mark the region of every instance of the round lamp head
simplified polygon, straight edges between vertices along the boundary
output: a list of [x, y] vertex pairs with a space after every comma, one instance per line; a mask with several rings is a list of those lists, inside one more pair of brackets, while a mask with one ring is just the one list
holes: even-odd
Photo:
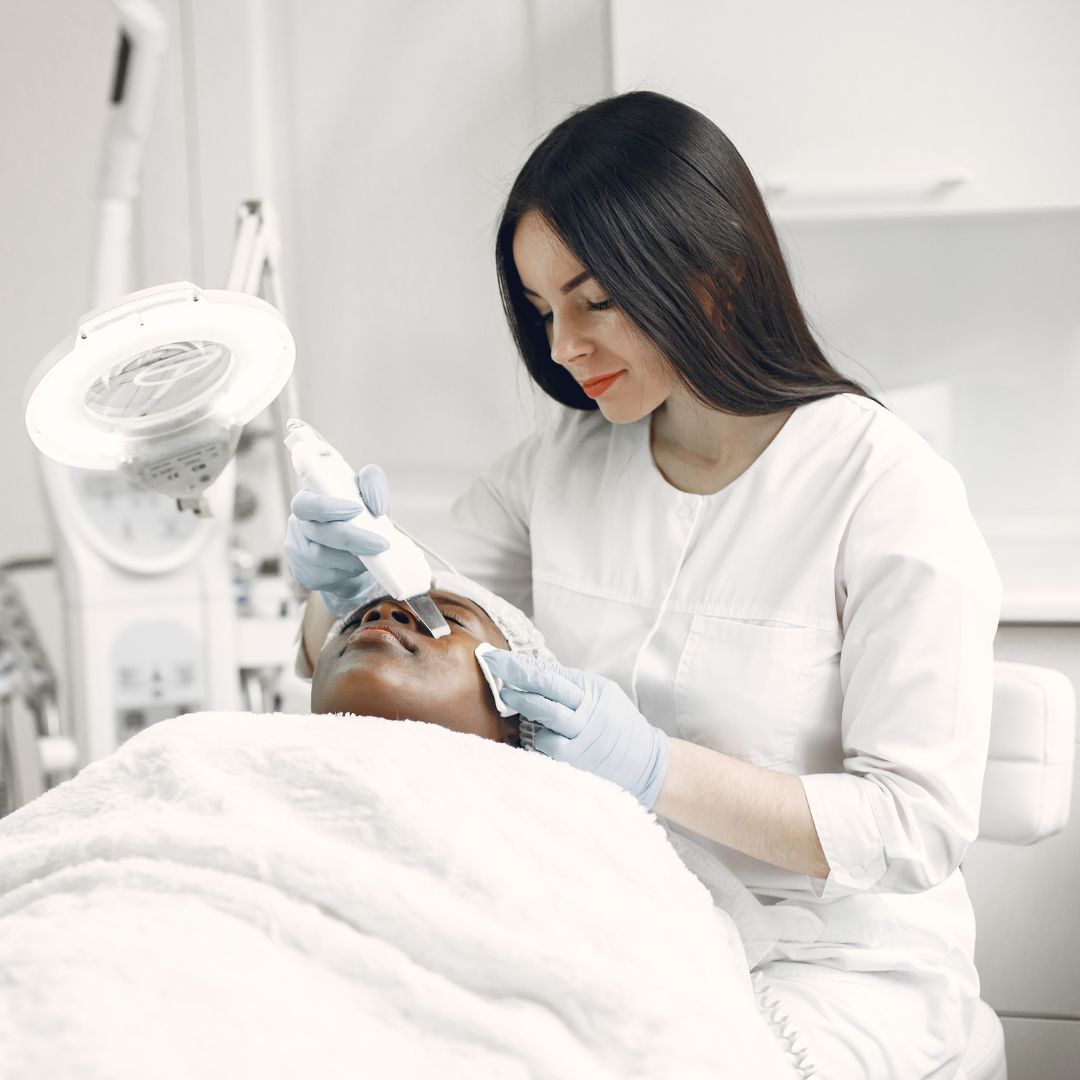
[[195, 506], [232, 457], [243, 428], [274, 400], [290, 378], [295, 359], [294, 340], [280, 313], [268, 303], [246, 293], [200, 289], [186, 281], [139, 291], [84, 317], [74, 335], [66, 337], [43, 361], [28, 382], [24, 421], [32, 441], [43, 454], [65, 465], [98, 470], [120, 470], [142, 486]]

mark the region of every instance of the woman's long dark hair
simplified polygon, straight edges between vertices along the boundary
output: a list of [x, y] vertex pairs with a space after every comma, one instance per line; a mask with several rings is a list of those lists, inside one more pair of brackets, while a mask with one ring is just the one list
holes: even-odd
[[597, 409], [564, 367], [552, 362], [544, 325], [525, 296], [511, 250], [515, 230], [524, 213], [536, 210], [632, 322], [659, 350], [683, 384], [702, 404], [737, 415], [762, 415], [844, 392], [872, 396], [830, 364], [814, 339], [798, 301], [778, 241], [760, 193], [741, 155], [718, 127], [693, 108], [657, 93], [640, 91], [606, 99], [574, 113], [555, 127], [532, 153], [513, 185], [499, 224], [495, 251], [500, 290], [512, 334], [533, 380], [560, 403], [580, 409]]

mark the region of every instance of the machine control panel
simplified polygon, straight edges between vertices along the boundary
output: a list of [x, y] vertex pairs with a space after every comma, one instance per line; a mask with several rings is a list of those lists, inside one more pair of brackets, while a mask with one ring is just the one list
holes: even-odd
[[202, 651], [196, 638], [188, 629], [176, 622], [155, 621], [130, 625], [116, 640], [113, 650], [112, 672], [117, 745], [155, 722], [203, 709], [207, 700], [202, 663]]
[[194, 514], [179, 513], [174, 499], [143, 489], [116, 472], [77, 470], [72, 473], [81, 504], [94, 527], [109, 543], [109, 547], [125, 551], [143, 558], [161, 558], [187, 546], [203, 524]]

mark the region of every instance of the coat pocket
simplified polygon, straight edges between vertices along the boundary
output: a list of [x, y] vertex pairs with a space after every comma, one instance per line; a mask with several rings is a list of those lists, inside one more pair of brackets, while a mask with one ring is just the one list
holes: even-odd
[[694, 616], [676, 674], [677, 727], [681, 737], [759, 766], [779, 766], [792, 762], [797, 735], [807, 721], [807, 704], [815, 671], [830, 652], [832, 660], [838, 651], [838, 635], [811, 627], [755, 622], [700, 615]]

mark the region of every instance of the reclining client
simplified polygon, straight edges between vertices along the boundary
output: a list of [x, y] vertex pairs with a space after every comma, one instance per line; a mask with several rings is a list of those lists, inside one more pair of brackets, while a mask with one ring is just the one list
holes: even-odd
[[499, 714], [474, 652], [480, 642], [545, 659], [554, 659], [531, 621], [519, 610], [472, 580], [447, 572], [439, 572], [430, 594], [449, 624], [450, 635], [436, 639], [420, 626], [406, 606], [386, 596], [374, 595], [332, 626], [314, 665], [311, 710], [318, 713], [349, 713], [425, 722], [517, 746], [519, 716], [504, 718]]

